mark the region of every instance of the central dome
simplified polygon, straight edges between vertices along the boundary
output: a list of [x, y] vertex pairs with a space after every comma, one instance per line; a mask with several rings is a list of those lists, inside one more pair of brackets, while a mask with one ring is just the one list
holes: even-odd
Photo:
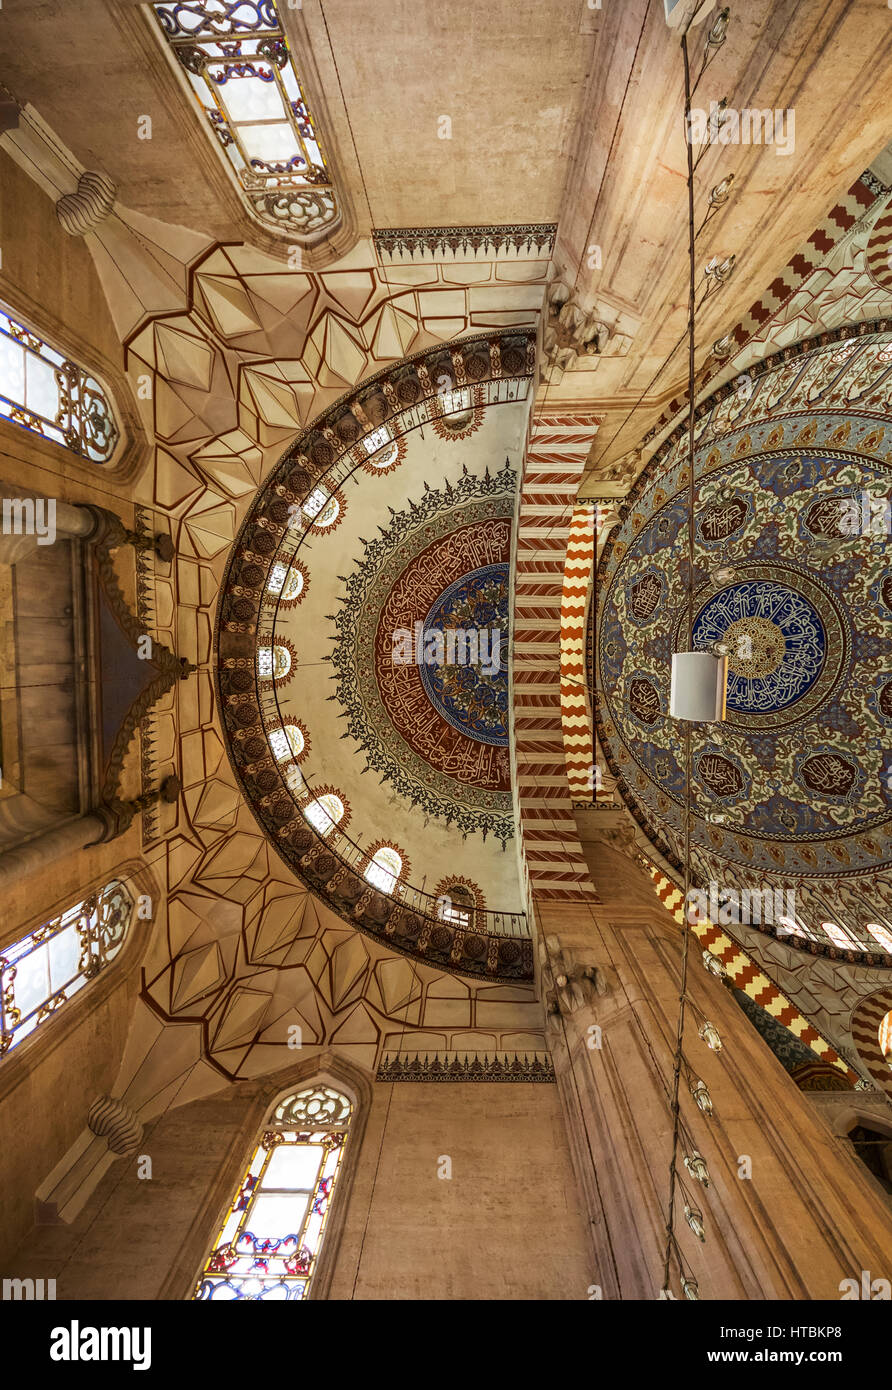
[[[693, 647], [703, 650], [719, 644], [728, 654], [727, 714], [722, 724], [698, 727], [693, 752], [692, 856], [705, 877], [721, 880], [724, 863], [753, 876], [776, 873], [827, 878], [872, 873], [889, 864], [892, 827], [892, 676], [888, 663], [892, 592], [888, 535], [870, 523], [871, 499], [889, 496], [892, 435], [877, 382], [887, 370], [888, 332], [845, 343], [811, 344], [755, 370], [750, 394], [723, 388], [703, 404], [698, 420]], [[684, 730], [669, 714], [671, 653], [686, 649], [688, 438], [680, 430], [645, 468], [623, 508], [599, 567], [598, 705], [600, 744], [627, 804], [660, 850], [676, 865], [684, 859]]]

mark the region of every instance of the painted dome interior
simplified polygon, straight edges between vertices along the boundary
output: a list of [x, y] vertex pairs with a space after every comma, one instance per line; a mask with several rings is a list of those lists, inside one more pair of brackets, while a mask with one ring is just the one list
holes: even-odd
[[[728, 652], [727, 716], [721, 724], [693, 726], [693, 847], [699, 876], [721, 882], [730, 869], [754, 884], [778, 875], [797, 885], [803, 923], [820, 936], [824, 918], [843, 915], [875, 951], [878, 943], [857, 926], [868, 916], [892, 920], [892, 749], [892, 665], [892, 555], [883, 509], [892, 479], [892, 431], [888, 418], [892, 371], [892, 335], [884, 330], [788, 350], [717, 394], [700, 410], [697, 423], [694, 645]], [[671, 864], [682, 859], [684, 759], [682, 730], [668, 714], [671, 653], [685, 648], [688, 484], [685, 434], [679, 430], [646, 468], [626, 503], [601, 565], [598, 701], [602, 746], [633, 814]], [[873, 907], [857, 901], [868, 884]]]
[[[515, 846], [508, 737], [509, 571], [517, 469], [527, 419], [526, 339], [518, 352], [508, 339], [501, 358], [520, 375], [437, 397], [428, 411], [404, 412], [373, 428], [366, 413], [334, 406], [326, 431], [298, 437], [257, 494], [233, 550], [220, 615], [222, 689], [231, 688], [231, 750], [236, 768], [245, 767], [245, 791], [275, 844], [286, 847], [299, 874], [309, 825], [322, 834], [334, 874], [342, 854], [364, 878], [365, 863], [384, 845], [399, 853], [403, 880], [429, 896], [458, 872], [474, 886], [474, 902], [505, 915], [522, 911]], [[237, 635], [262, 593], [253, 647]], [[490, 361], [472, 345], [467, 350], [468, 363]], [[326, 798], [337, 797], [338, 816], [333, 821]], [[301, 811], [296, 823], [283, 795]]]

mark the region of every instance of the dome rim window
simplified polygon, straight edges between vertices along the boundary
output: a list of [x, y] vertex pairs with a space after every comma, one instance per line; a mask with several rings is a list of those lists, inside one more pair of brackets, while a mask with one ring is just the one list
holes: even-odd
[[[344, 819], [346, 810], [345, 802], [336, 792], [322, 792], [300, 808], [304, 816], [323, 838], [327, 838]], [[317, 814], [311, 815], [315, 807]], [[338, 806], [340, 810], [335, 815]]]
[[392, 843], [379, 846], [370, 858], [363, 875], [366, 880], [382, 892], [391, 895], [395, 892], [404, 872], [404, 857]]

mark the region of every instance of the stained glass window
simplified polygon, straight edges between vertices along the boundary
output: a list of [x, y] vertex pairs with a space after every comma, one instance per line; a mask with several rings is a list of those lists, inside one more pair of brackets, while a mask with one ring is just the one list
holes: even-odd
[[289, 573], [282, 591], [282, 598], [286, 601], [292, 601], [298, 598], [303, 590], [304, 582], [304, 577], [301, 571], [297, 569], [292, 569]]
[[365, 873], [366, 880], [382, 891], [389, 894], [393, 892], [402, 871], [402, 859], [400, 855], [393, 847], [384, 846], [375, 853]]
[[441, 920], [462, 928], [469, 928], [472, 924], [474, 908], [476, 904], [472, 893], [465, 885], [455, 884], [447, 887], [444, 893], [437, 899], [438, 913]]
[[273, 647], [259, 647], [258, 652], [258, 671], [261, 679], [281, 680], [289, 674], [291, 667], [291, 654], [287, 647], [277, 645]]
[[389, 429], [385, 426], [381, 426], [373, 431], [362, 440], [367, 454], [371, 456], [381, 449], [391, 441], [391, 437]]
[[393, 442], [385, 448], [374, 454], [369, 460], [370, 465], [375, 468], [383, 469], [388, 468], [397, 461], [399, 454], [399, 449], [396, 442]]
[[342, 1093], [320, 1083], [283, 1099], [275, 1108], [249, 1164], [213, 1248], [198, 1279], [193, 1299], [297, 1301], [308, 1297], [317, 1265], [352, 1115], [352, 1104]]
[[302, 510], [307, 519], [311, 521], [318, 527], [326, 527], [332, 524], [336, 519], [340, 510], [337, 498], [332, 496], [320, 487], [313, 491], [303, 505]]
[[339, 220], [339, 207], [323, 153], [274, 0], [183, 0], [179, 3], [156, 3], [152, 6], [167, 43], [183, 71], [213, 136], [237, 181], [249, 209], [264, 226], [287, 236], [309, 238]]
[[327, 835], [343, 817], [345, 808], [340, 798], [333, 794], [326, 793], [311, 802], [303, 808], [303, 813], [320, 834]]
[[822, 921], [820, 926], [834, 946], [844, 950], [860, 949], [860, 945], [842, 928], [836, 923], [832, 921]]
[[92, 462], [105, 463], [111, 458], [119, 437], [119, 432], [109, 399], [101, 385], [81, 368], [0, 308], [0, 416], [61, 445]]
[[884, 1016], [881, 1021], [878, 1032], [879, 1044], [882, 1053], [892, 1067], [892, 1010]]
[[270, 733], [269, 739], [273, 754], [278, 762], [292, 757], [300, 757], [305, 745], [304, 735], [297, 724], [289, 723]]
[[304, 576], [299, 569], [289, 569], [279, 561], [272, 566], [267, 586], [268, 591], [274, 594], [280, 594], [284, 601], [291, 601], [299, 597], [303, 589], [304, 583]]
[[0, 1056], [6, 1054], [60, 1008], [102, 970], [120, 951], [131, 921], [133, 901], [126, 887], [118, 881], [112, 881], [99, 892], [85, 899], [13, 944], [0, 953]]
[[450, 391], [445, 391], [440, 394], [441, 407], [444, 415], [450, 415], [462, 412], [471, 412], [471, 396], [470, 389], [466, 387]]
[[865, 929], [881, 947], [884, 952], [892, 953], [892, 933], [889, 928], [877, 922], [866, 922]]

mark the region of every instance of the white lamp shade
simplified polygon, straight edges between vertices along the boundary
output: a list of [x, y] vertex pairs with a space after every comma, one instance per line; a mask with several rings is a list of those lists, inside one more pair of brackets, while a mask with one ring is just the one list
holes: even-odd
[[[664, 8], [667, 25], [672, 29], [680, 28], [695, 7], [696, 0], [664, 0]], [[691, 27], [699, 24], [714, 7], [716, 0], [703, 0], [702, 4], [697, 8], [691, 20]]]
[[711, 722], [724, 720], [727, 682], [727, 658], [707, 652], [677, 652], [672, 655], [670, 698], [670, 716], [693, 722]]

